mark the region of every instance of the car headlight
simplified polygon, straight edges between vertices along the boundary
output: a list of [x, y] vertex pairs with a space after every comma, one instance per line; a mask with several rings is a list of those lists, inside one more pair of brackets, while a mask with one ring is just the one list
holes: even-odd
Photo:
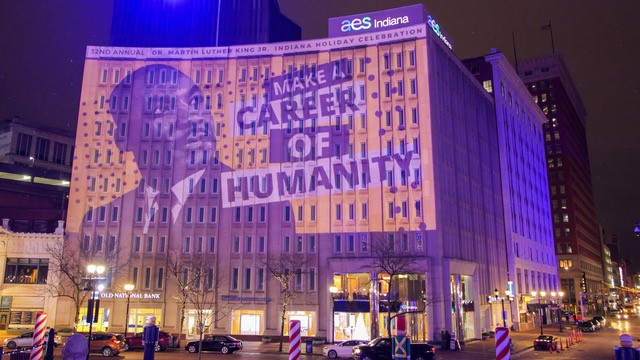
[[354, 350], [353, 348], [353, 353], [358, 354], [362, 353], [361, 352], [361, 349], [357, 348], [355, 348]]

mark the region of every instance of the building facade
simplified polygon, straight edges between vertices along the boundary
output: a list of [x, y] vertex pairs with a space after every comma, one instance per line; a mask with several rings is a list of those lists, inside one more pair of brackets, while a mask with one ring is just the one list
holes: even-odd
[[[262, 259], [270, 255], [295, 254], [305, 258], [306, 271], [297, 273], [292, 285], [297, 294], [288, 308], [287, 318], [301, 320], [303, 335], [340, 339], [384, 335], [388, 305], [394, 315], [401, 309], [413, 309], [409, 332], [414, 339], [436, 339], [444, 327], [464, 339], [477, 338], [491, 326], [485, 296], [508, 282], [500, 161], [494, 99], [476, 82], [433, 26], [422, 23], [396, 29], [307, 41], [214, 48], [157, 49], [143, 48], [88, 47], [84, 73], [67, 231], [66, 246], [80, 248], [87, 262], [104, 262], [108, 267], [97, 329], [135, 329], [153, 314], [165, 330], [195, 336], [197, 321], [195, 304], [187, 304], [183, 330], [180, 326], [179, 288], [167, 273], [172, 256], [215, 259], [216, 265], [199, 286], [218, 293], [211, 307], [228, 306], [228, 316], [210, 315], [206, 330], [242, 335], [279, 335], [282, 296], [280, 284], [268, 274]], [[371, 249], [378, 239], [393, 245], [395, 251], [418, 257], [419, 271], [400, 275], [393, 289], [384, 285], [384, 275], [365, 270], [374, 260]], [[129, 314], [123, 316], [127, 302], [124, 283], [134, 284]]]
[[602, 265], [602, 248], [600, 244], [599, 226], [596, 220], [593, 197], [585, 127], [586, 112], [567, 68], [559, 53], [518, 62], [519, 73], [534, 99], [549, 121], [544, 124], [545, 143], [556, 251], [559, 264], [562, 287], [566, 294], [564, 301], [576, 314], [601, 313], [603, 309], [602, 295], [606, 293]]
[[0, 218], [9, 218], [11, 229], [16, 232], [27, 233], [33, 232], [42, 233], [51, 233], [58, 227], [58, 220], [66, 218], [66, 212], [73, 154], [75, 141], [72, 133], [33, 124], [17, 118], [0, 121], [0, 196], [3, 200], [0, 204]]
[[[501, 297], [505, 297], [505, 290], [512, 296], [511, 313], [509, 324], [513, 323], [515, 328], [539, 326], [540, 319], [546, 322], [553, 320], [557, 322], [557, 314], [547, 309], [551, 303], [558, 304], [559, 296], [553, 297], [550, 293], [560, 291], [554, 245], [553, 231], [546, 169], [544, 136], [541, 129], [546, 120], [545, 116], [534, 102], [515, 70], [501, 52], [495, 50], [490, 54], [480, 58], [465, 60], [464, 63], [487, 92], [493, 95], [496, 108], [496, 118], [499, 136], [502, 191], [505, 214], [505, 229], [507, 245], [506, 257], [508, 264], [507, 283], [498, 288]], [[529, 296], [533, 291], [546, 293], [547, 297], [543, 299]], [[542, 309], [544, 316], [539, 316]]]
[[301, 40], [301, 28], [281, 13], [277, 0], [256, 0], [252, 1], [234, 0], [203, 0], [195, 2], [183, 1], [154, 1], [150, 0], [136, 1], [116, 0], [114, 3], [110, 45], [115, 46], [140, 47], [184, 47], [221, 46], [266, 43]]
[[0, 230], [0, 268], [2, 272], [2, 281], [0, 285], [0, 330], [5, 330], [9, 333], [19, 333], [28, 330], [33, 330], [38, 312], [44, 312], [48, 314], [47, 324], [49, 325], [57, 323], [57, 298], [52, 295], [47, 284], [58, 284], [59, 280], [54, 271], [49, 271], [51, 260], [51, 254], [47, 249], [51, 247], [61, 246], [63, 242], [64, 221], [60, 221], [54, 233], [30, 233], [14, 232], [9, 229], [9, 219], [4, 218]]

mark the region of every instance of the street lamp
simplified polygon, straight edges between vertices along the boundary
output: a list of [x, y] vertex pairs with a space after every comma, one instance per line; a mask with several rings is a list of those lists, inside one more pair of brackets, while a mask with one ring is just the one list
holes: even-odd
[[544, 335], [543, 332], [543, 311], [542, 307], [541, 298], [543, 298], [546, 296], [546, 292], [544, 291], [539, 292], [533, 291], [532, 290], [531, 294], [534, 298], [538, 298], [537, 299], [540, 311], [540, 335]]
[[[559, 327], [559, 332], [563, 332], [562, 321], [562, 315], [563, 301], [562, 299], [564, 295], [564, 293], [563, 291], [559, 291], [557, 294], [558, 298], [558, 307]], [[555, 298], [554, 292], [552, 292], [552, 296], [554, 296]]]
[[90, 290], [90, 297], [88, 301], [87, 316], [89, 323], [89, 333], [87, 342], [88, 344], [87, 360], [89, 359], [90, 347], [91, 347], [92, 327], [95, 318], [99, 311], [99, 294], [104, 288], [104, 284], [99, 284], [96, 288], [96, 280], [103, 279], [101, 277], [105, 270], [104, 266], [101, 265], [87, 264], [88, 284], [86, 290]]
[[130, 298], [131, 291], [135, 289], [133, 284], [124, 284], [124, 289], [127, 294], [127, 303], [126, 308], [125, 327], [124, 336], [126, 339], [127, 335], [129, 318]]
[[506, 329], [507, 326], [506, 315], [504, 304], [504, 297], [499, 297], [500, 293], [498, 289], [496, 288], [494, 291], [495, 298], [500, 300], [501, 302], [502, 313], [503, 325]]
[[338, 291], [338, 288], [335, 286], [330, 286], [329, 289], [331, 295], [332, 301], [332, 306], [331, 327], [331, 335], [332, 333], [331, 339], [332, 343], [335, 343], [335, 298]]

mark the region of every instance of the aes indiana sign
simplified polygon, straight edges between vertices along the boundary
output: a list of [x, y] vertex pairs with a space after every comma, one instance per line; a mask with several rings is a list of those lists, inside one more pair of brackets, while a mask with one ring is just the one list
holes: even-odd
[[330, 18], [329, 21], [329, 37], [343, 37], [363, 33], [395, 29], [420, 24], [427, 24], [432, 31], [443, 41], [448, 48], [452, 49], [453, 45], [451, 40], [448, 36], [441, 28], [439, 24], [435, 19], [421, 4], [407, 6], [380, 11]]

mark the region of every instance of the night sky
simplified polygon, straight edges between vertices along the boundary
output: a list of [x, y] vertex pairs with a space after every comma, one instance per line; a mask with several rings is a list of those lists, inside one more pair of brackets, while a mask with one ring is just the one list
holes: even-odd
[[[556, 52], [562, 53], [587, 110], [586, 122], [595, 202], [599, 222], [607, 232], [617, 234], [623, 245], [623, 251], [640, 263], [640, 239], [633, 235], [634, 224], [640, 220], [640, 67], [638, 63], [640, 1], [566, 0], [491, 0], [477, 1], [444, 0], [423, 2], [453, 41], [456, 54], [461, 59], [485, 55], [493, 48], [501, 50], [513, 62], [514, 56], [512, 31], [515, 35], [518, 60], [551, 53], [550, 33], [541, 31], [541, 26], [552, 22]], [[75, 131], [86, 45], [108, 45], [113, 1], [103, 0], [20, 0], [0, 0], [0, 119], [18, 116], [25, 120]], [[373, 0], [279, 0], [281, 11], [302, 27], [304, 40], [327, 36], [327, 18], [414, 4], [417, 0], [378, 1]]]

